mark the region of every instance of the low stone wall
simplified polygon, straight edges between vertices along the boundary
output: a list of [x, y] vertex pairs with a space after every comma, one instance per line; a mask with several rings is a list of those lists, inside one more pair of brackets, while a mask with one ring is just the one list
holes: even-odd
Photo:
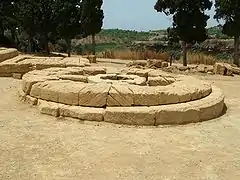
[[213, 119], [218, 117], [222, 114], [224, 107], [224, 96], [222, 92], [219, 88], [213, 87], [212, 93], [208, 96], [202, 99], [196, 101], [177, 104], [158, 106], [124, 107], [118, 107], [96, 108], [92, 107], [72, 106], [46, 101], [40, 99], [34, 98], [21, 92], [21, 99], [33, 105], [37, 105], [41, 113], [51, 115], [57, 117], [61, 116], [66, 117], [76, 118], [81, 120], [92, 121], [103, 121], [118, 124], [148, 126], [168, 125], [175, 124], [179, 124], [194, 123]]
[[90, 66], [89, 60], [85, 58], [73, 57], [68, 58], [58, 57], [38, 57], [21, 55], [19, 56], [18, 56], [0, 63], [0, 77], [13, 77], [21, 77], [26, 73], [33, 70], [40, 70], [49, 68], [54, 67], [60, 67], [64, 68], [69, 67], [81, 67]]
[[[21, 96], [23, 100], [29, 102], [33, 105], [38, 105], [41, 113], [52, 115], [57, 117], [59, 116], [77, 118], [82, 120], [95, 121], [104, 121], [118, 124], [137, 125], [147, 125], [154, 126], [168, 124], [182, 124], [194, 122], [198, 122], [215, 118], [221, 115], [224, 105], [224, 96], [221, 90], [207, 83], [188, 76], [176, 75], [165, 73], [161, 71], [148, 71], [146, 76], [143, 71], [138, 73], [148, 80], [152, 78], [174, 78], [173, 82], [164, 86], [160, 85], [156, 86], [132, 84], [132, 81], [118, 82], [112, 74], [102, 75], [107, 72], [102, 68], [85, 67], [83, 68], [76, 67], [74, 68], [52, 68], [48, 69], [31, 71], [23, 76], [23, 80]], [[98, 77], [98, 82], [92, 82], [93, 77]], [[136, 79], [138, 75], [135, 75], [128, 78]], [[105, 78], [111, 76], [110, 80], [106, 82]], [[118, 76], [128, 77], [128, 75], [115, 75]], [[99, 82], [99, 77], [103, 77]]]
[[8, 59], [14, 58], [15, 57], [19, 55], [17, 54], [19, 54], [17, 49], [12, 49], [14, 48], [8, 49], [3, 49], [5, 48], [1, 49], [0, 50], [0, 63]]

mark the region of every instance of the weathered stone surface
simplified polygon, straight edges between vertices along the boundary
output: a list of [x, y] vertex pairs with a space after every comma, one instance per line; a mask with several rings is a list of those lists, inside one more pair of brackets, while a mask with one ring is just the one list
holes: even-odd
[[204, 98], [197, 101], [189, 102], [190, 105], [198, 108], [200, 112], [200, 120], [203, 121], [204, 121], [216, 118], [220, 116], [223, 112], [224, 106], [224, 95], [222, 91], [218, 88], [214, 86], [212, 88], [212, 93], [208, 96]]
[[217, 74], [228, 76], [232, 76], [233, 72], [232, 71], [232, 66], [226, 63], [216, 63], [214, 66], [214, 73]]
[[17, 49], [9, 48], [10, 49], [5, 49], [0, 51], [0, 62], [2, 62], [8, 59], [10, 59], [14, 57], [18, 56], [18, 52]]
[[235, 74], [240, 75], [240, 68], [236, 67], [232, 67], [232, 71], [234, 75]]
[[89, 55], [88, 58], [90, 63], [97, 63], [97, 59], [96, 55]]
[[199, 112], [197, 108], [189, 106], [185, 104], [176, 104], [172, 105], [169, 105], [154, 107], [151, 108], [154, 109], [156, 113], [156, 125], [175, 124], [182, 124], [194, 122], [198, 122], [200, 121]]
[[24, 101], [29, 104], [34, 106], [38, 104], [38, 99], [36, 98], [30, 97], [32, 96], [27, 95]]
[[107, 106], [111, 107], [114, 106], [120, 106], [125, 107], [132, 106], [134, 104], [133, 97], [133, 92], [129, 89], [128, 85], [124, 86], [116, 84], [113, 84], [113, 85], [110, 89], [107, 101]]
[[146, 85], [146, 78], [137, 76], [138, 75], [126, 75], [108, 74], [99, 74], [95, 76], [90, 76], [86, 79], [88, 79], [88, 83], [104, 83], [117, 84], [121, 84], [125, 83], [139, 85]]
[[23, 74], [19, 73], [13, 73], [12, 75], [14, 79], [22, 79]]
[[165, 78], [160, 76], [158, 77], [149, 77], [148, 80], [148, 84], [151, 86], [166, 86], [173, 83], [174, 81], [175, 83], [175, 79], [173, 78], [167, 77]]
[[62, 105], [56, 103], [50, 102], [39, 100], [38, 103], [38, 108], [40, 112], [40, 113], [50, 115], [55, 117], [59, 117], [60, 113], [60, 108]]
[[144, 66], [142, 67], [147, 66], [147, 61], [145, 60], [134, 60], [132, 63], [133, 66]]
[[85, 83], [75, 82], [66, 82], [65, 84], [61, 84], [61, 86], [58, 86], [58, 95], [59, 97], [58, 102], [61, 103], [69, 105], [79, 105], [79, 92], [86, 87]]
[[147, 107], [107, 107], [106, 110], [104, 117], [104, 121], [107, 122], [118, 124], [135, 125], [140, 125], [153, 126], [155, 123], [155, 115], [154, 111]]
[[58, 77], [63, 80], [68, 80], [80, 82], [84, 82], [87, 83], [87, 77], [82, 75], [62, 75]]
[[76, 118], [81, 120], [94, 121], [103, 121], [103, 117], [105, 110], [102, 108], [92, 108], [88, 107], [72, 106], [62, 106], [60, 109], [60, 115], [64, 117], [69, 117]]
[[148, 59], [147, 62], [147, 67], [151, 68], [156, 67], [157, 68], [161, 68], [162, 67], [162, 63], [163, 61], [162, 60], [152, 59]]
[[168, 62], [162, 62], [162, 68], [164, 68], [168, 67]]
[[133, 86], [129, 86], [130, 89], [133, 93], [134, 105], [137, 106], [149, 106], [158, 105], [159, 103], [159, 93], [158, 89], [157, 89], [153, 87], [136, 86], [132, 85]]
[[81, 106], [98, 107], [105, 107], [107, 104], [107, 99], [108, 95], [111, 85], [106, 83], [98, 83], [96, 84], [87, 84], [86, 87], [79, 92], [79, 105]]
[[185, 66], [181, 66], [177, 68], [181, 71], [186, 71], [190, 69], [189, 67]]
[[95, 75], [102, 74], [106, 74], [106, 69], [105, 68], [97, 67], [86, 67], [84, 68], [83, 69], [84, 75]]

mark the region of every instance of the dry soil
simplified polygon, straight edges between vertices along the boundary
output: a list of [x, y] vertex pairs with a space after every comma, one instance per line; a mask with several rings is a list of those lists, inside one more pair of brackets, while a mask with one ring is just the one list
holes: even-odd
[[[20, 85], [20, 81], [9, 78], [0, 78], [0, 179], [6, 180], [10, 179], [25, 180], [43, 179], [50, 180], [54, 179], [58, 180], [87, 179], [101, 180], [128, 179], [170, 180], [174, 179], [179, 180], [204, 179], [211, 180], [240, 180], [240, 77], [202, 76], [198, 78], [205, 79], [223, 89], [226, 96], [226, 102], [228, 109], [226, 114], [219, 118], [211, 121], [195, 124], [191, 124], [182, 126], [160, 127], [132, 127], [120, 126], [103, 123], [88, 123], [78, 122], [71, 119], [58, 119], [45, 115], [40, 115], [36, 108], [30, 106], [19, 101], [17, 91]], [[116, 65], [112, 66], [108, 63], [104, 63], [106, 67], [111, 66], [109, 72], [118, 71], [121, 65]]]

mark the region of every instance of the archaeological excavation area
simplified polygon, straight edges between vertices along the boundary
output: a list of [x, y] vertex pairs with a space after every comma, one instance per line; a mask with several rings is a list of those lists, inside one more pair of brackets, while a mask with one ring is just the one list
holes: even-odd
[[19, 88], [19, 96], [21, 100], [37, 107], [41, 113], [50, 115], [56, 117], [68, 117], [86, 121], [90, 121], [105, 122], [117, 124], [144, 126], [152, 126], [194, 123], [213, 119], [222, 115], [224, 108], [224, 95], [220, 89], [206, 82], [190, 76], [168, 73], [160, 69], [144, 68], [125, 68], [121, 72], [109, 73], [105, 67], [100, 65], [96, 66], [91, 66], [89, 59], [81, 57], [73, 57], [69, 58], [61, 57], [42, 57], [19, 55], [14, 49], [1, 49], [0, 53], [5, 54], [1, 60], [0, 67], [0, 76], [11, 76], [18, 79], [22, 79], [22, 84]]

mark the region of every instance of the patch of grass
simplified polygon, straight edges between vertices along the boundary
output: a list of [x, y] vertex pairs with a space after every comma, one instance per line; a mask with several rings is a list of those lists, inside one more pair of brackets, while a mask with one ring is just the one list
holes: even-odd
[[148, 50], [140, 51], [122, 50], [115, 51], [113, 50], [108, 50], [110, 51], [105, 51], [105, 52], [99, 55], [99, 57], [104, 58], [116, 59], [131, 60], [139, 60], [156, 59], [160, 59], [166, 61], [168, 61], [169, 58], [167, 53], [157, 52], [152, 51]]

